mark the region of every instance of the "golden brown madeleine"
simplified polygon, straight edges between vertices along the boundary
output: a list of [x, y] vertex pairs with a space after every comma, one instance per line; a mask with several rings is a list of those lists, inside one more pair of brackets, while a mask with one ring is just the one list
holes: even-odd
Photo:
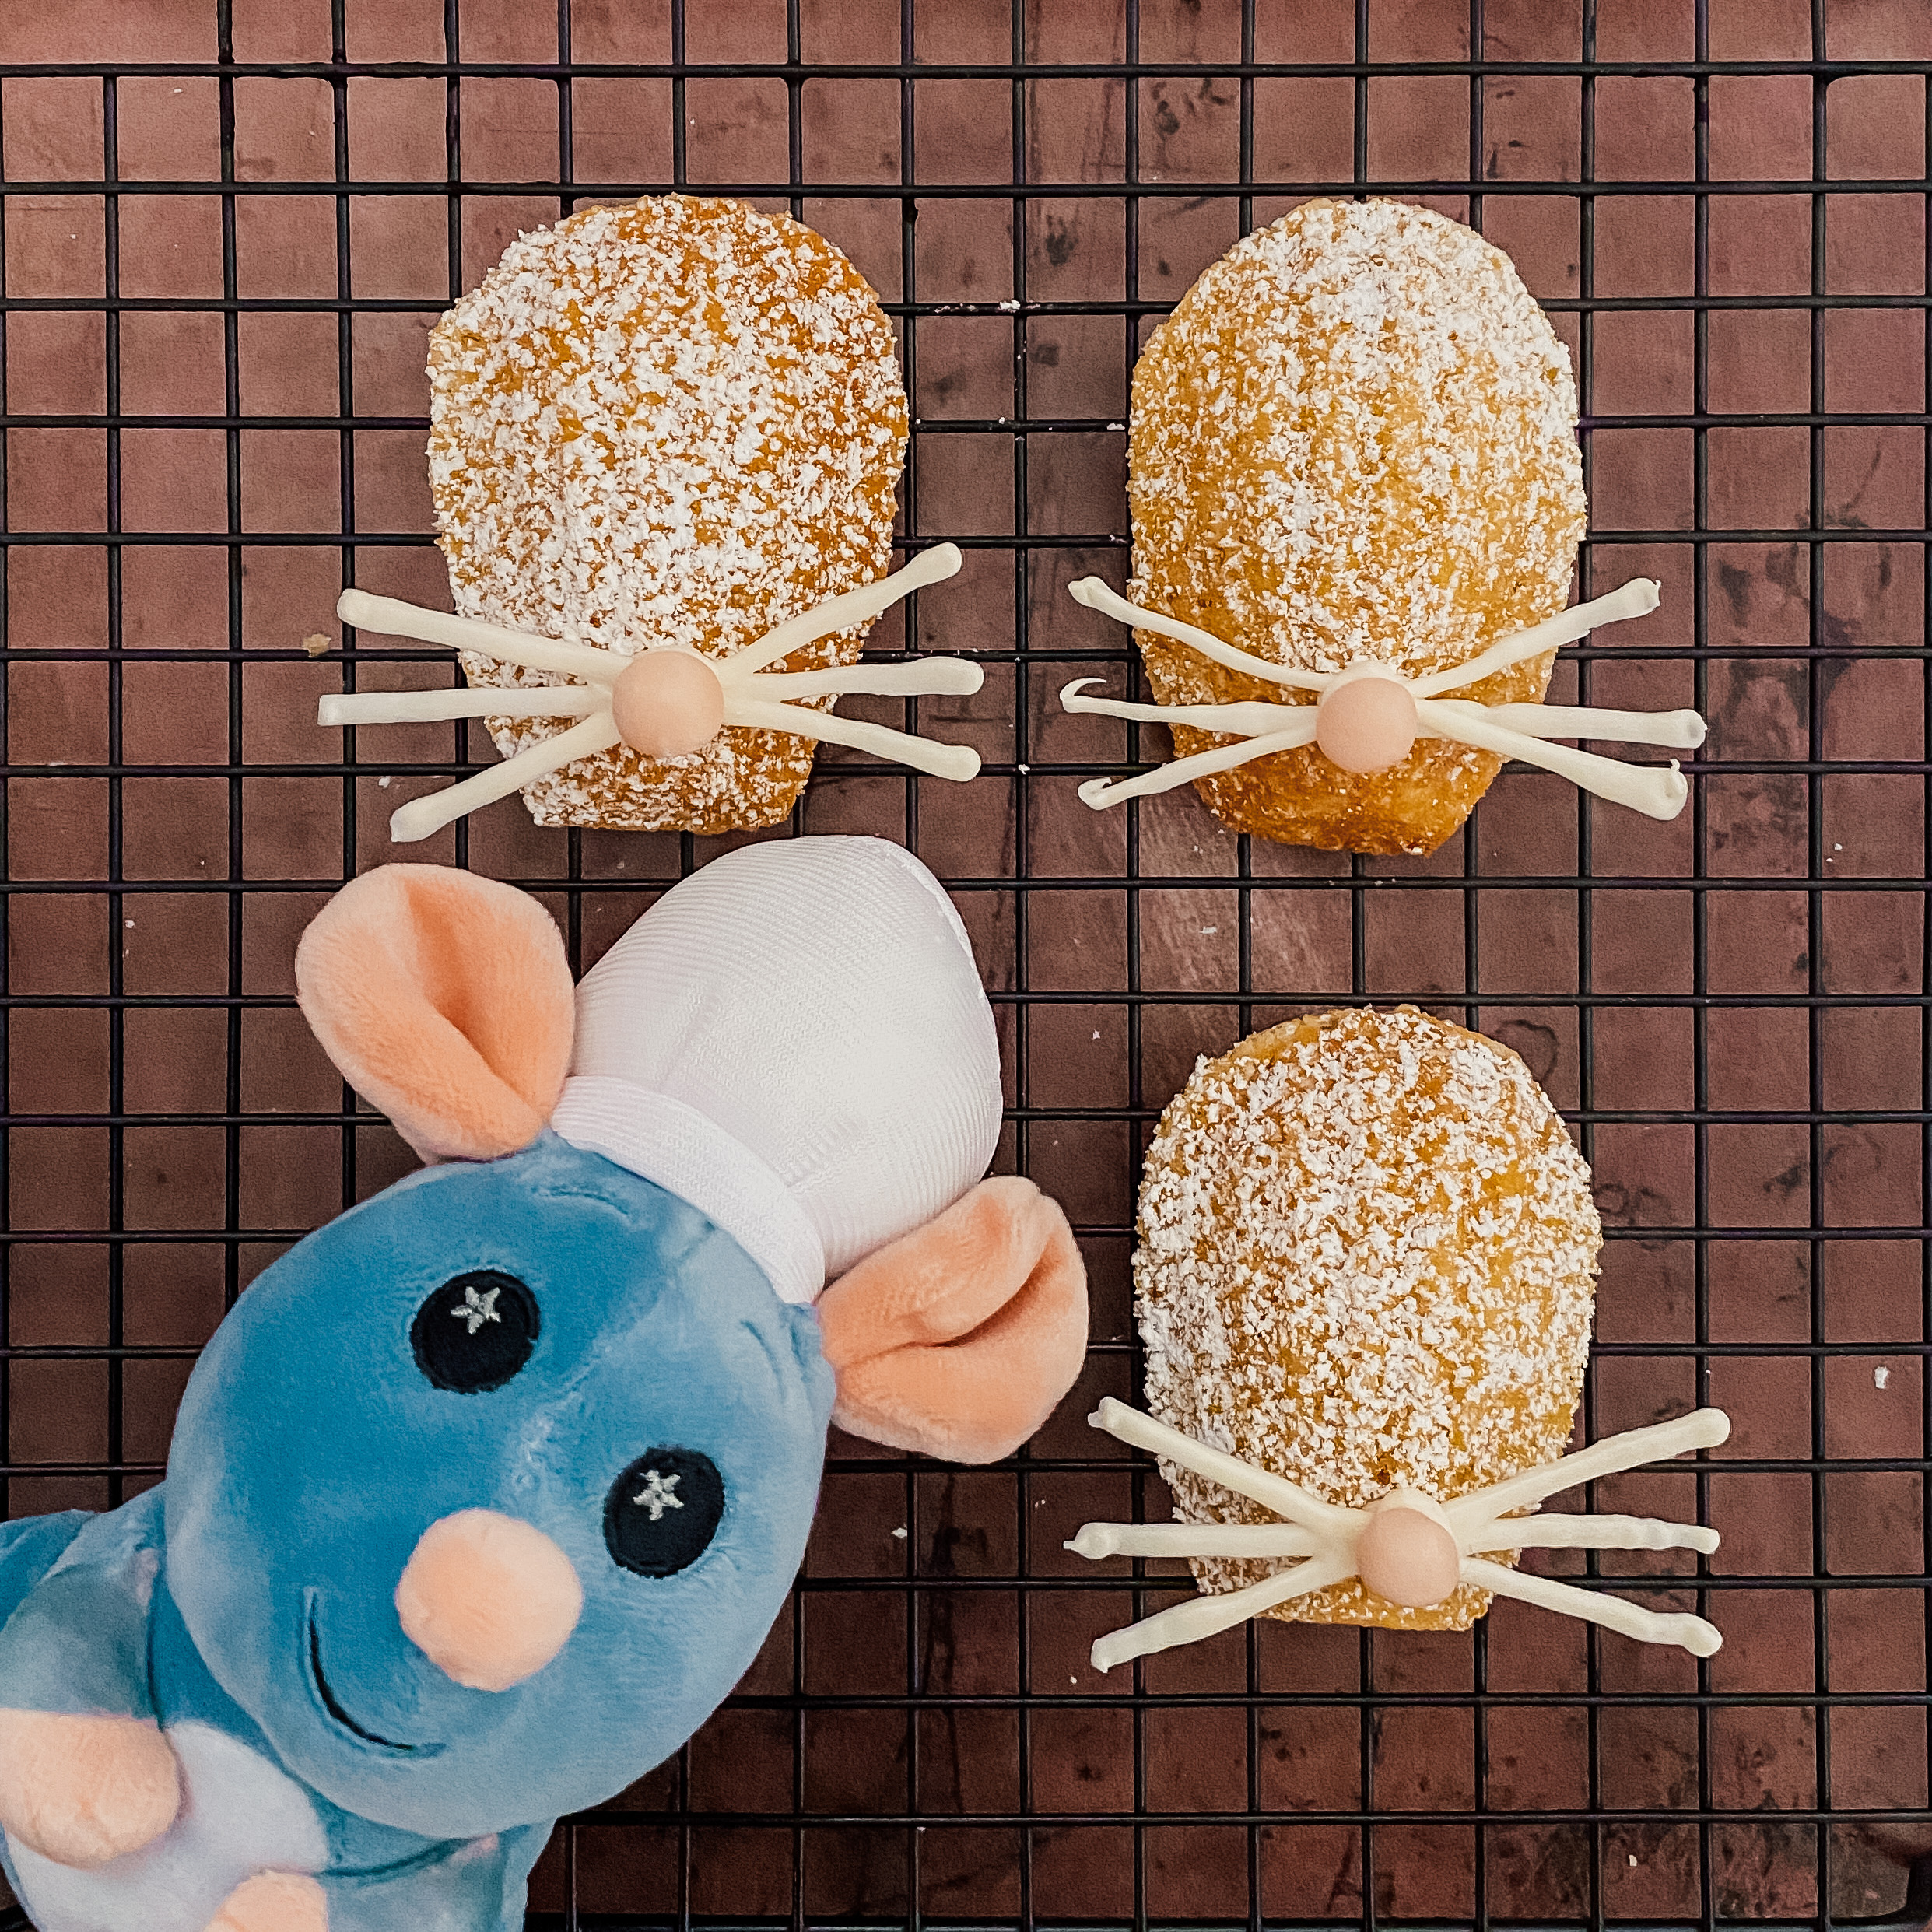
[[[891, 329], [870, 288], [836, 247], [806, 226], [727, 199], [670, 196], [589, 209], [517, 239], [478, 288], [451, 308], [430, 337], [432, 493], [458, 613], [514, 629], [629, 651], [659, 644], [728, 656], [781, 621], [879, 577], [886, 570], [908, 419]], [[700, 751], [676, 759], [647, 760], [622, 744], [531, 781], [524, 795], [538, 823], [715, 832], [772, 824], [787, 814], [811, 773], [813, 745], [792, 733], [730, 726]], [[856, 659], [867, 627], [859, 625], [795, 651], [778, 668], [811, 670]], [[569, 721], [496, 717], [489, 724], [505, 756], [554, 735]], [[562, 680], [465, 652], [471, 683], [531, 685]]]
[[[1146, 1360], [1146, 1408], [1171, 1427], [1351, 1509], [1408, 1488], [1446, 1502], [1558, 1457], [1567, 1443], [1587, 1360], [1600, 1229], [1587, 1169], [1548, 1099], [1517, 1055], [1497, 1043], [1404, 1006], [1390, 1012], [1334, 1011], [1284, 1023], [1201, 1065], [1164, 1113], [1145, 1159], [1134, 1272]], [[1432, 1608], [1399, 1608], [1352, 1580], [1266, 1611], [1280, 1619], [1460, 1629], [1488, 1608], [1488, 1592], [1466, 1584]], [[1196, 1474], [1163, 1463], [1182, 1520], [1266, 1523], [1269, 1510]], [[1219, 1593], [1261, 1580], [1268, 1562], [1194, 1557], [1191, 1566], [1203, 1590]]]
[[[1412, 677], [1468, 661], [1497, 639], [1562, 610], [1587, 519], [1569, 356], [1505, 256], [1468, 229], [1427, 210], [1395, 202], [1313, 201], [1247, 237], [1206, 271], [1148, 341], [1134, 373], [1129, 447], [1134, 577], [1128, 596], [1273, 662], [1324, 672], [1372, 657]], [[1203, 798], [1229, 826], [1285, 842], [1372, 853], [1430, 852], [1460, 826], [1502, 765], [1495, 753], [1425, 737], [1391, 770], [1366, 776], [1343, 772], [1311, 745], [1195, 780]], [[1296, 694], [1211, 662], [1185, 645], [1141, 629], [1135, 633], [1160, 703], [1295, 702]], [[1554, 661], [1550, 652], [1456, 694], [1490, 703], [1541, 699]], [[1177, 757], [1232, 741], [1182, 724], [1173, 728]]]

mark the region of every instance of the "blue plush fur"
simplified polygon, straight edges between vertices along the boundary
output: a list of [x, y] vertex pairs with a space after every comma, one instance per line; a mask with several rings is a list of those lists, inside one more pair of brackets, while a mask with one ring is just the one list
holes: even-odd
[[[101, 1518], [71, 1515], [6, 1526], [0, 1555], [0, 1708], [155, 1717], [186, 1769], [261, 1799], [203, 1824], [202, 1841], [133, 1853], [93, 1873], [68, 1871], [9, 1841], [7, 1875], [45, 1932], [200, 1932], [234, 1884], [275, 1858], [275, 1837], [318, 1846], [331, 1932], [479, 1932], [521, 1925], [525, 1878], [557, 1816], [610, 1797], [678, 1748], [749, 1666], [787, 1594], [811, 1525], [834, 1388], [812, 1312], [783, 1303], [745, 1252], [690, 1206], [643, 1179], [549, 1135], [497, 1162], [426, 1169], [306, 1239], [251, 1287], [203, 1353], [181, 1404], [164, 1486]], [[536, 1525], [570, 1558], [584, 1590], [577, 1628], [552, 1661], [507, 1692], [467, 1689], [439, 1670], [402, 1635], [394, 1600], [397, 1579], [430, 1524], [464, 1509], [493, 1509]], [[528, 1286], [542, 1314], [535, 1350], [519, 1373], [496, 1390], [459, 1394], [433, 1386], [417, 1365], [410, 1327], [426, 1296], [469, 1269], [500, 1270]], [[703, 1453], [723, 1475], [726, 1506], [714, 1541], [686, 1569], [657, 1579], [619, 1566], [605, 1542], [605, 1497], [633, 1458], [666, 1443]]]

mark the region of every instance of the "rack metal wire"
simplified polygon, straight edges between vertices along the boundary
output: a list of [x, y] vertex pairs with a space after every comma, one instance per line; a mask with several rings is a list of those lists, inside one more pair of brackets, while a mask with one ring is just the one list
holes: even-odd
[[[407, 1156], [307, 1046], [289, 989], [293, 934], [334, 885], [377, 860], [389, 806], [488, 752], [438, 726], [402, 764], [307, 727], [317, 690], [448, 678], [447, 664], [338, 633], [338, 588], [440, 594], [420, 474], [422, 332], [514, 231], [601, 198], [716, 188], [813, 221], [854, 254], [896, 320], [917, 422], [903, 500], [905, 542], [958, 541], [969, 568], [879, 641], [973, 650], [990, 670], [986, 698], [948, 719], [987, 759], [965, 793], [829, 752], [790, 829], [877, 831], [920, 850], [961, 904], [999, 1012], [1012, 1106], [1002, 1156], [1068, 1202], [1096, 1283], [1089, 1372], [1061, 1418], [1011, 1464], [967, 1474], [835, 1440], [811, 1557], [766, 1655], [705, 1732], [631, 1793], [560, 1830], [532, 1885], [532, 1924], [580, 1925], [1922, 1925], [1932, 1913], [1927, 1674], [1926, 865], [1928, 32], [1919, 2], [1492, 0], [158, 0], [0, 16], [5, 393], [7, 1099], [0, 1411], [10, 1512], [114, 1503], [159, 1478], [174, 1397], [212, 1322], [274, 1254], [401, 1171]], [[1674, 1581], [1730, 1638], [1699, 1664], [1498, 1608], [1470, 1637], [1415, 1638], [1268, 1625], [1102, 1681], [1085, 1664], [1091, 1637], [1187, 1585], [1158, 1565], [1086, 1566], [1058, 1549], [1082, 1518], [1162, 1509], [1158, 1477], [1080, 1425], [1092, 1394], [1132, 1393], [1138, 1362], [1126, 1285], [1138, 1149], [1192, 1059], [1293, 1009], [1410, 998], [1523, 1050], [1592, 1155], [1610, 1228], [1586, 1426], [1606, 1432], [1707, 1398], [1738, 1418], [1729, 1453], [1641, 1482], [1725, 1530], [1726, 1550]], [[1229, 241], [1312, 193], [1423, 198], [1509, 247], [1576, 356], [1596, 518], [1580, 588], [1647, 569], [1667, 601], [1645, 632], [1573, 653], [1585, 699], [1697, 703], [1715, 725], [1690, 812], [1672, 829], [1636, 825], [1516, 770], [1432, 861], [1336, 859], [1229, 836], [1184, 794], [1092, 820], [1075, 780], [1157, 749], [1049, 702], [1075, 664], [1131, 681], [1131, 650], [1061, 594], [1071, 576], [1124, 572], [1126, 384], [1145, 332]], [[431, 854], [517, 880], [555, 907], [580, 966], [719, 841], [533, 829], [507, 805], [447, 834]], [[1671, 1588], [1648, 1558], [1619, 1587]]]

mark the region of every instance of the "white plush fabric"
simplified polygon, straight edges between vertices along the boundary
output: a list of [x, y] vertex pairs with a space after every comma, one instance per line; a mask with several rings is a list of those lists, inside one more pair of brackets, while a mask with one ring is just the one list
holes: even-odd
[[936, 878], [903, 849], [875, 838], [815, 837], [754, 844], [721, 857], [668, 893], [618, 941], [579, 986], [572, 1073], [552, 1124], [564, 1139], [603, 1154], [686, 1198], [748, 1249], [787, 1300], [805, 1302], [864, 1255], [940, 1213], [982, 1176], [994, 1152], [1001, 1120], [1000, 1068], [992, 1018], [960, 919]]
[[184, 1801], [173, 1826], [153, 1844], [93, 1870], [60, 1866], [9, 1836], [8, 1847], [33, 1923], [44, 1932], [202, 1932], [230, 1892], [247, 1878], [265, 1870], [314, 1873], [325, 1869], [331, 1855], [328, 1834], [302, 1787], [261, 1754], [207, 1724], [191, 1721], [170, 1727], [166, 1734], [178, 1762]]

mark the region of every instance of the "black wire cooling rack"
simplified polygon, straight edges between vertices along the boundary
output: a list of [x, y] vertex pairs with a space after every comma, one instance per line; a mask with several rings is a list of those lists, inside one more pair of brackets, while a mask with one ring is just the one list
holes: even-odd
[[[341, 585], [439, 594], [419, 463], [421, 331], [514, 232], [601, 198], [715, 187], [813, 221], [854, 254], [896, 322], [917, 423], [903, 495], [907, 542], [959, 541], [969, 568], [883, 640], [973, 650], [989, 667], [987, 703], [948, 720], [988, 760], [968, 793], [828, 753], [793, 826], [902, 837], [946, 877], [982, 952], [1008, 1057], [1010, 1163], [1068, 1201], [1096, 1283], [1090, 1370], [1061, 1416], [1013, 1463], [971, 1475], [835, 1440], [811, 1560], [759, 1667], [693, 1744], [608, 1808], [562, 1828], [532, 1886], [533, 1924], [1920, 1925], [1932, 1913], [1927, 1804], [1923, 929], [1927, 20], [1914, 5], [1543, 0], [787, 4], [160, 0], [0, 15], [6, 271], [9, 1180], [1, 1407], [12, 1512], [116, 1502], [159, 1476], [174, 1395], [212, 1322], [275, 1253], [401, 1170], [399, 1148], [307, 1048], [288, 987], [293, 935], [330, 889], [376, 860], [395, 800], [487, 753], [442, 726], [406, 762], [308, 727], [318, 690], [451, 675], [434, 653], [360, 647], [331, 616]], [[1126, 1275], [1138, 1146], [1193, 1058], [1297, 1008], [1408, 996], [1517, 1044], [1576, 1124], [1601, 1182], [1610, 1235], [1586, 1424], [1605, 1431], [1715, 1398], [1740, 1422], [1728, 1453], [1653, 1481], [1652, 1496], [1722, 1524], [1730, 1551], [1675, 1580], [1731, 1641], [1698, 1665], [1498, 1609], [1471, 1636], [1425, 1639], [1269, 1625], [1103, 1684], [1085, 1646], [1185, 1580], [1082, 1566], [1057, 1548], [1083, 1518], [1162, 1508], [1157, 1477], [1080, 1425], [1092, 1394], [1136, 1386]], [[1572, 653], [1599, 700], [1698, 703], [1716, 722], [1690, 812], [1669, 831], [1639, 827], [1516, 770], [1432, 861], [1334, 860], [1225, 836], [1183, 794], [1096, 822], [1070, 800], [1075, 777], [1162, 750], [1061, 721], [1050, 693], [1075, 667], [1131, 681], [1125, 639], [1069, 609], [1069, 577], [1124, 573], [1125, 381], [1145, 331], [1228, 242], [1307, 195], [1370, 189], [1441, 205], [1512, 250], [1576, 355], [1597, 514], [1582, 594], [1646, 569], [1667, 587], [1652, 628]], [[516, 879], [556, 908], [580, 966], [716, 841], [532, 830], [512, 802], [457, 828], [429, 854]]]

